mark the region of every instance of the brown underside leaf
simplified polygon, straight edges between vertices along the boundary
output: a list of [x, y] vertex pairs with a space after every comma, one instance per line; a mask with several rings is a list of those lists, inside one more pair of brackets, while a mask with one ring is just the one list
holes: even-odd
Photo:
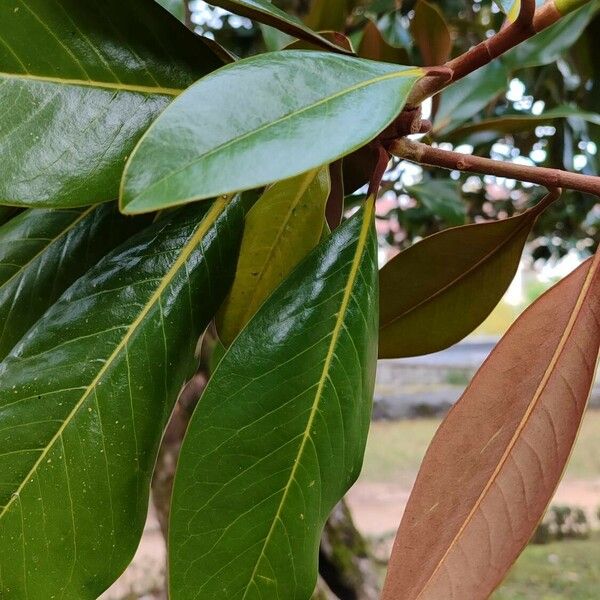
[[560, 479], [577, 434], [593, 379], [600, 340], [600, 254], [587, 261], [538, 300], [517, 320], [475, 376], [469, 387], [439, 428], [427, 452], [397, 534], [382, 600], [482, 600], [488, 598], [527, 543], [544, 512]]
[[419, 0], [415, 9], [415, 14], [411, 22], [411, 32], [420, 51], [424, 66], [441, 65], [445, 63], [450, 56], [452, 47], [452, 40], [450, 31], [441, 11], [437, 6], [424, 0]]

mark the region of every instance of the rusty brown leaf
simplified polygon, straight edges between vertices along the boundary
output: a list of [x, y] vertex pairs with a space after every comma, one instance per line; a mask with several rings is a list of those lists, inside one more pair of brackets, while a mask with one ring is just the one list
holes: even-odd
[[543, 514], [560, 479], [578, 431], [593, 380], [600, 339], [600, 254], [587, 261], [538, 300], [518, 319], [480, 369], [462, 397], [439, 428], [427, 452], [397, 534], [382, 600], [476, 600], [488, 598], [527, 543]]

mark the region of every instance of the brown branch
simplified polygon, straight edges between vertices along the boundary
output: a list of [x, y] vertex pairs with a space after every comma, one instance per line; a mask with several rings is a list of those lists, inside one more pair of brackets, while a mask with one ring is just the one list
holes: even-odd
[[600, 196], [600, 177], [588, 176], [550, 168], [528, 166], [505, 162], [439, 149], [403, 138], [392, 144], [390, 150], [392, 154], [412, 162], [453, 170], [463, 171], [508, 178], [542, 185], [548, 188], [563, 188], [575, 190]]
[[471, 48], [466, 52], [444, 64], [453, 72], [452, 78], [448, 81], [427, 77], [423, 78], [414, 88], [407, 102], [408, 107], [420, 105], [427, 98], [437, 93], [452, 83], [464, 77], [489, 63], [517, 45], [559, 20], [562, 16], [552, 0], [536, 10], [535, 5], [535, 0], [522, 0], [519, 14], [517, 19], [488, 39]]

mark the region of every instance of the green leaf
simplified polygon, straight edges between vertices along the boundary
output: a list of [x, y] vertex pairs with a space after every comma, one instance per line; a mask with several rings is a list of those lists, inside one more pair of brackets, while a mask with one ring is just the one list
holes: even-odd
[[312, 0], [310, 12], [306, 18], [307, 24], [315, 30], [325, 30], [344, 31], [346, 20], [353, 7], [355, 0]]
[[385, 265], [380, 273], [380, 325], [379, 358], [397, 358], [427, 354], [449, 347], [473, 331], [489, 314], [500, 300], [513, 278], [518, 266], [524, 245], [535, 220], [555, 197], [547, 196], [545, 200], [521, 215], [499, 221], [469, 225], [448, 229], [424, 239], [398, 255]]
[[419, 200], [421, 203], [429, 212], [449, 226], [461, 225], [465, 223], [466, 217], [466, 208], [461, 196], [457, 183], [449, 180], [432, 180], [421, 184], [412, 186], [407, 188], [407, 192], [412, 196]]
[[600, 9], [600, 0], [592, 0], [584, 6], [562, 18], [558, 22], [537, 34], [506, 53], [503, 58], [504, 63], [512, 70], [540, 66], [556, 62], [561, 56], [566, 51], [577, 41], [593, 17]]
[[434, 131], [436, 135], [443, 136], [478, 114], [495, 98], [506, 90], [509, 72], [502, 58], [495, 60], [464, 78], [452, 84], [441, 94], [439, 108], [436, 114], [434, 125]]
[[174, 600], [200, 598], [308, 600], [315, 587], [320, 534], [329, 513], [360, 472], [369, 423], [376, 362], [377, 312], [377, 255], [372, 200], [368, 207], [343, 224], [313, 252], [271, 296], [232, 345], [219, 364], [192, 418], [181, 452], [174, 489], [170, 528], [170, 597]]
[[434, 133], [439, 137], [444, 137], [461, 125], [479, 113], [493, 100], [505, 91], [508, 79], [512, 73], [521, 69], [549, 64], [554, 62], [577, 41], [595, 13], [600, 9], [600, 0], [593, 0], [581, 9], [561, 19], [555, 24], [532, 37], [506, 53], [498, 59], [448, 87], [441, 95], [440, 105], [434, 124]]
[[531, 131], [538, 125], [551, 122], [556, 119], [569, 118], [578, 118], [600, 126], [600, 114], [584, 111], [578, 107], [565, 105], [550, 109], [539, 115], [527, 114], [513, 114], [500, 117], [487, 119], [474, 123], [465, 125], [455, 130], [445, 137], [449, 141], [462, 141], [472, 135], [481, 132], [489, 133], [489, 139], [494, 139], [506, 133], [512, 134], [522, 132]]
[[230, 286], [243, 216], [240, 202], [222, 199], [213, 204], [197, 205], [157, 223], [111, 254], [79, 280], [52, 307], [0, 365], [0, 471], [3, 477], [0, 486], [0, 596], [9, 600], [57, 598], [77, 600], [94, 600], [124, 571], [138, 545], [147, 512], [150, 480], [163, 430], [181, 386], [194, 369], [194, 346]]
[[185, 17], [185, 5], [188, 0], [155, 0], [167, 10], [174, 16], [181, 21], [184, 21]]
[[256, 203], [248, 213], [234, 282], [230, 293], [220, 312], [218, 323], [219, 337], [225, 346], [229, 346], [234, 339], [271, 293], [296, 266], [319, 242], [323, 229], [326, 203], [331, 188], [328, 167], [322, 167], [299, 176], [273, 184]]
[[41, 0], [0, 3], [0, 77], [0, 153], [3, 158], [3, 175], [0, 179], [0, 203], [32, 207], [70, 207], [87, 205], [114, 199], [125, 160], [142, 133], [173, 98], [197, 79], [222, 64], [199, 38], [168, 14], [156, 2], [148, 0], [107, 0], [100, 3], [89, 0], [61, 0], [57, 3]]
[[15, 216], [19, 209], [14, 207], [8, 206], [0, 206], [0, 225], [2, 225], [9, 221], [9, 220]]
[[413, 18], [410, 25], [410, 30], [421, 55], [424, 66], [442, 65], [449, 59], [452, 47], [452, 40], [449, 28], [440, 9], [435, 5], [423, 0], [418, 0]]
[[[210, 4], [217, 6], [275, 28], [294, 37], [312, 42], [321, 48], [338, 52], [345, 53], [346, 51], [306, 26], [298, 19], [273, 5], [269, 0], [211, 0]], [[313, 29], [336, 29], [332, 27], [316, 27]]]
[[260, 187], [274, 181], [289, 178], [335, 160], [361, 146], [382, 131], [401, 111], [412, 87], [423, 74], [422, 70], [362, 60], [357, 58], [312, 51], [293, 50], [263, 54], [228, 65], [198, 82], [166, 109], [143, 137], [127, 164], [123, 178], [120, 201], [122, 212], [140, 213], [232, 192]]
[[0, 361], [6, 356], [18, 341], [37, 320], [62, 294], [68, 287], [106, 254], [148, 223], [148, 219], [133, 219], [120, 216], [115, 203], [84, 209], [56, 210], [30, 209], [15, 217], [0, 228]]

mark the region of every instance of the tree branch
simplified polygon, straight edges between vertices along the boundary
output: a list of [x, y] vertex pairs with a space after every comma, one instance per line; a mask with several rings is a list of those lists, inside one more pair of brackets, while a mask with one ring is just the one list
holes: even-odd
[[391, 153], [406, 160], [417, 163], [449, 169], [503, 177], [542, 185], [548, 188], [566, 188], [596, 195], [600, 197], [600, 177], [588, 176], [555, 169], [540, 167], [533, 167], [489, 159], [435, 148], [422, 143], [402, 138], [393, 143], [390, 148]]
[[535, 0], [522, 0], [519, 15], [515, 21], [502, 29], [490, 38], [471, 48], [461, 55], [449, 61], [444, 65], [453, 71], [452, 78], [448, 81], [427, 77], [423, 78], [414, 88], [407, 102], [407, 108], [419, 105], [427, 98], [439, 92], [447, 86], [484, 66], [507, 51], [559, 20], [562, 16], [552, 0], [536, 10]]

